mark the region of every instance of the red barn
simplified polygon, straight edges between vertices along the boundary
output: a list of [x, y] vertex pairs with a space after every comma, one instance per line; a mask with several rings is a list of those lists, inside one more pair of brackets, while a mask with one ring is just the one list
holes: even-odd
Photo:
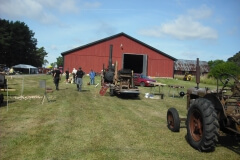
[[119, 70], [123, 68], [132, 69], [136, 73], [142, 73], [149, 76], [162, 77], [173, 77], [174, 73], [174, 64], [175, 58], [136, 39], [124, 33], [120, 33], [91, 43], [90, 43], [61, 53], [63, 57], [64, 63], [64, 71], [67, 70], [72, 71], [74, 67], [77, 69], [81, 66], [83, 70], [87, 73], [92, 69], [96, 72], [101, 72], [104, 63], [105, 67], [108, 67], [109, 59], [110, 45], [113, 45], [112, 54], [112, 63], [118, 62]]

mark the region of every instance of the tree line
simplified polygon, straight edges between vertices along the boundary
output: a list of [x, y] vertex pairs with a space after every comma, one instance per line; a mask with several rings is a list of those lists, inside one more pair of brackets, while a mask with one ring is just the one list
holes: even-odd
[[46, 52], [44, 47], [37, 48], [37, 39], [33, 37], [35, 33], [31, 30], [29, 28], [24, 22], [17, 21], [15, 22], [2, 19], [0, 19], [0, 64], [5, 64], [5, 65], [10, 67], [17, 64], [27, 64], [32, 65], [36, 67], [41, 67], [45, 63], [49, 63], [43, 58], [46, 57], [48, 53]]
[[221, 74], [226, 73], [236, 76], [238, 76], [240, 79], [240, 51], [237, 53], [232, 57], [228, 58], [228, 60], [226, 62], [222, 60], [219, 60], [209, 61], [208, 64], [210, 68], [210, 72], [208, 73], [208, 77], [211, 77], [218, 78]]

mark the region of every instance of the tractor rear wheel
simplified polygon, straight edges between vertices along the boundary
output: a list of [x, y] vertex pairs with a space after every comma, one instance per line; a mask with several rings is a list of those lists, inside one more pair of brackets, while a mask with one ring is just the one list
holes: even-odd
[[180, 128], [180, 120], [179, 115], [176, 109], [174, 108], [169, 108], [167, 112], [167, 125], [169, 129], [173, 132], [179, 132]]
[[194, 148], [200, 151], [206, 151], [204, 152], [213, 151], [215, 148], [216, 143], [218, 140], [218, 136], [219, 124], [217, 119], [217, 115], [214, 108], [213, 104], [208, 100], [204, 98], [197, 98], [192, 104], [188, 112], [187, 119], [187, 138], [190, 145]]

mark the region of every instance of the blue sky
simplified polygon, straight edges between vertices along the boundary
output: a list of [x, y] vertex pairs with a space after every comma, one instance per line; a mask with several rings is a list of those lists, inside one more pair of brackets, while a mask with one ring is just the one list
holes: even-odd
[[48, 53], [47, 59], [49, 63], [56, 62], [56, 58], [63, 52], [85, 44], [123, 32], [155, 48], [160, 50], [173, 57], [179, 59], [194, 60], [198, 58], [203, 61], [207, 61], [220, 59], [225, 61], [240, 51], [240, 0], [147, 0], [123, 0], [119, 1], [109, 0], [0, 0], [0, 18], [12, 21], [20, 21], [25, 23], [35, 33], [35, 37], [38, 41], [38, 47], [44, 47]]

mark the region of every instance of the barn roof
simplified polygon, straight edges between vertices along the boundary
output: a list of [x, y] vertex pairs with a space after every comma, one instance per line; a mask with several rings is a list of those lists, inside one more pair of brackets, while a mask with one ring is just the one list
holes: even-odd
[[96, 44], [110, 40], [121, 36], [124, 36], [144, 46], [152, 50], [169, 58], [173, 60], [174, 61], [178, 60], [177, 59], [157, 49], [141, 41], [139, 41], [139, 40], [132, 37], [122, 32], [120, 33], [115, 35], [102, 39], [98, 40], [88, 44], [77, 47], [67, 51], [61, 53], [62, 56], [66, 55], [72, 52], [83, 49], [87, 47], [89, 47]]
[[[177, 59], [179, 60], [175, 61], [174, 68], [174, 70], [183, 71], [196, 71], [196, 65], [197, 61], [195, 60], [187, 60]], [[199, 64], [201, 72], [209, 72], [209, 67], [207, 62], [205, 61], [199, 61]]]

